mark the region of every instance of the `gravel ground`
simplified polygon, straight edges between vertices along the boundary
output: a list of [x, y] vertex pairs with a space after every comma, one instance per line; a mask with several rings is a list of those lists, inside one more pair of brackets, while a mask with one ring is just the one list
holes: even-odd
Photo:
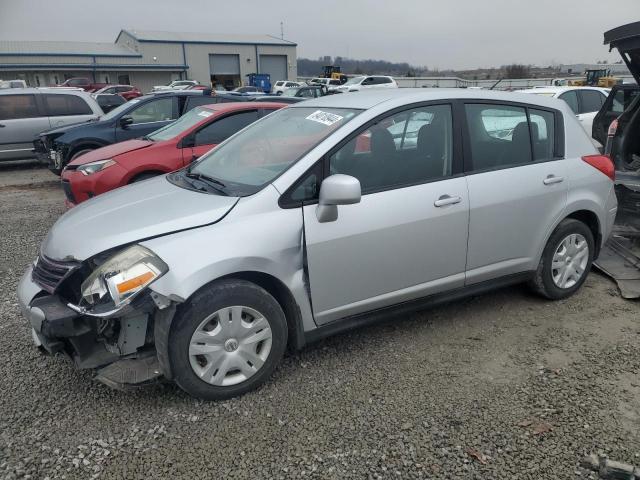
[[229, 401], [208, 404], [190, 398], [170, 384], [126, 392], [116, 391], [93, 381], [89, 373], [77, 371], [62, 357], [43, 356], [33, 347], [25, 320], [20, 316], [14, 292], [20, 275], [35, 253], [48, 228], [63, 211], [63, 195], [47, 170], [0, 169], [0, 462], [1, 478], [205, 478], [272, 479], [299, 478], [337, 479], [356, 478], [574, 479], [595, 477], [578, 466], [584, 454], [603, 452], [613, 459], [640, 465], [640, 305], [621, 299], [612, 281], [593, 272], [581, 292], [569, 300], [553, 303], [534, 297], [523, 287], [510, 288], [335, 337], [288, 356], [271, 381], [260, 390]]

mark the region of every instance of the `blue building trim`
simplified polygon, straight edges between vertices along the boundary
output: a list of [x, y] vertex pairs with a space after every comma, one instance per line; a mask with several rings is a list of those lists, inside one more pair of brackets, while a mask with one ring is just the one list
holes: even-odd
[[111, 57], [142, 58], [142, 54], [130, 54], [126, 53], [120, 54], [112, 54], [90, 53], [66, 53], [62, 52], [58, 53], [53, 53], [49, 52], [45, 53], [34, 53], [30, 52], [28, 53], [6, 52], [0, 52], [0, 56], [17, 57], [41, 56], [48, 57], [64, 56], [71, 57], [103, 57], [107, 58]]
[[39, 68], [51, 70], [55, 70], [58, 68], [64, 68], [84, 70], [103, 70], [110, 69], [133, 70], [141, 69], [146, 70], [173, 70], [184, 71], [189, 69], [189, 65], [157, 64], [101, 64], [97, 63], [83, 64], [35, 64], [19, 63], [17, 64], [0, 64], [0, 70], [14, 70], [24, 68]]

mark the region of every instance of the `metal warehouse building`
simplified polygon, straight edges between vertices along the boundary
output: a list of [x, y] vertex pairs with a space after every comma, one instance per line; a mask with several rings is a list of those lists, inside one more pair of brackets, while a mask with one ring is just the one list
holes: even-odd
[[44, 86], [58, 84], [71, 77], [88, 77], [96, 82], [131, 84], [146, 92], [156, 85], [164, 84], [176, 79], [192, 79], [207, 85], [211, 83], [218, 87], [242, 85], [249, 73], [269, 73], [273, 82], [283, 79], [296, 80], [297, 74], [296, 43], [267, 35], [226, 35], [134, 30], [120, 30], [114, 43], [0, 41], [0, 80], [23, 79], [31, 86]]

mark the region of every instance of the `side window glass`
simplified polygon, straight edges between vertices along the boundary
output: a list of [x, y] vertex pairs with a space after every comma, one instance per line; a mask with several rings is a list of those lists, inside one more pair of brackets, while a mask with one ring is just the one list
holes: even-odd
[[584, 90], [579, 92], [581, 97], [582, 103], [582, 113], [598, 112], [602, 105], [602, 95], [598, 91], [590, 90]]
[[59, 116], [82, 115], [89, 115], [93, 113], [91, 109], [83, 99], [77, 96], [71, 95], [58, 94], [54, 95], [44, 95], [45, 104], [49, 116]]
[[475, 104], [467, 104], [465, 107], [471, 147], [472, 170], [476, 171], [530, 163], [532, 159], [530, 135], [526, 113], [524, 108], [501, 105]]
[[174, 98], [162, 98], [148, 102], [135, 109], [129, 114], [133, 119], [133, 123], [136, 124], [156, 122], [173, 120], [177, 118], [174, 111]]
[[579, 113], [579, 108], [577, 96], [575, 91], [569, 91], [559, 96], [559, 98], [565, 101], [569, 106], [574, 113], [577, 114]]
[[220, 119], [204, 127], [195, 134], [195, 145], [211, 145], [220, 143], [243, 128], [257, 120], [258, 116], [258, 111], [249, 111], [228, 116]]
[[530, 109], [529, 112], [533, 150], [533, 157], [534, 161], [542, 161], [549, 160], [554, 158], [555, 139], [555, 117], [553, 113], [545, 111]]
[[452, 171], [452, 154], [453, 144], [451, 107], [447, 105], [436, 105], [417, 108], [396, 113], [380, 120], [374, 125], [361, 132], [339, 150], [329, 157], [330, 174], [340, 173], [354, 176], [360, 181], [363, 194], [392, 187], [400, 187], [434, 180], [450, 176]]
[[27, 118], [32, 118], [40, 116], [37, 107], [34, 95], [2, 95], [0, 98], [0, 120], [18, 119]]

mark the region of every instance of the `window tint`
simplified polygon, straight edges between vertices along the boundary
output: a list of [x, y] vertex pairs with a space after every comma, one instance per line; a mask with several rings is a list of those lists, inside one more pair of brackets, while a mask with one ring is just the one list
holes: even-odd
[[604, 98], [600, 92], [592, 90], [584, 90], [579, 92], [582, 102], [582, 108], [581, 113], [597, 112], [601, 109]]
[[473, 171], [497, 168], [528, 163], [532, 161], [531, 146], [528, 121], [524, 108], [500, 105], [468, 104], [465, 106], [471, 149], [472, 167]]
[[2, 95], [0, 98], [0, 120], [28, 118], [32, 118], [40, 116], [37, 107], [35, 97], [34, 95]]
[[177, 118], [174, 106], [174, 98], [162, 98], [148, 102], [135, 109], [128, 114], [133, 118], [133, 124], [156, 122], [173, 120]]
[[224, 117], [206, 126], [197, 132], [195, 136], [195, 146], [201, 145], [219, 144], [246, 126], [252, 123], [258, 119], [258, 111], [247, 111]]
[[437, 179], [451, 175], [452, 169], [452, 119], [451, 108], [448, 104], [416, 108], [400, 112], [384, 118], [360, 133], [330, 157], [330, 174], [340, 173], [354, 176], [360, 181], [363, 193], [374, 191], [394, 186], [398, 187]]
[[612, 111], [616, 113], [623, 113], [629, 106], [634, 99], [640, 94], [640, 90], [636, 89], [632, 90], [621, 90], [617, 90], [613, 99]]
[[575, 91], [568, 91], [559, 96], [559, 98], [565, 101], [569, 106], [574, 113], [577, 114], [579, 113], [579, 109], [577, 95]]
[[189, 96], [186, 101], [186, 105], [185, 112], [192, 109], [197, 106], [208, 105], [217, 103], [221, 103], [227, 100], [222, 97], [198, 96]]
[[93, 114], [92, 110], [84, 100], [78, 96], [61, 94], [52, 95], [46, 93], [43, 97], [48, 116], [59, 116], [82, 115]]
[[530, 109], [529, 114], [531, 129], [531, 134], [533, 149], [533, 157], [534, 161], [540, 161], [549, 160], [554, 158], [555, 139], [555, 119], [553, 113], [545, 111]]
[[122, 93], [127, 92], [131, 90], [131, 88], [127, 86], [120, 86], [122, 87], [117, 87], [116, 90], [118, 93]]

